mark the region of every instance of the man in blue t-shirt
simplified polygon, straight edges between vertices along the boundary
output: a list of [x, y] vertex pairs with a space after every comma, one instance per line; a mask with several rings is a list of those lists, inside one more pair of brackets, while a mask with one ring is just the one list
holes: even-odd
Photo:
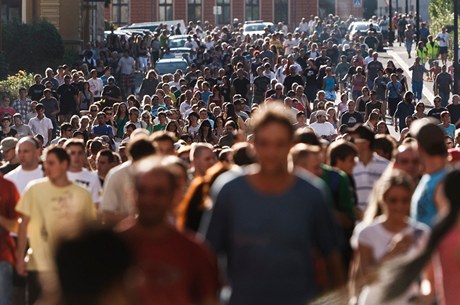
[[202, 226], [206, 232], [205, 236], [218, 255], [227, 256], [227, 271], [232, 290], [229, 305], [262, 304], [266, 305], [285, 304], [295, 305], [306, 304], [318, 294], [314, 276], [315, 253], [321, 253], [327, 266], [329, 285], [334, 286], [340, 285], [344, 279], [339, 250], [339, 243], [336, 224], [327, 197], [317, 179], [306, 174], [292, 172], [288, 165], [288, 154], [293, 142], [294, 129], [284, 109], [273, 105], [271, 107], [260, 111], [254, 119], [254, 147], [259, 164], [258, 168], [243, 175], [239, 175], [229, 172], [218, 178], [213, 187], [214, 206], [210, 214], [209, 224], [206, 231], [206, 221]]
[[434, 219], [437, 215], [437, 209], [434, 200], [436, 188], [445, 175], [446, 171], [445, 167], [447, 163], [447, 148], [444, 139], [444, 131], [432, 120], [416, 120], [411, 124], [410, 133], [415, 136], [417, 141], [419, 154], [422, 165], [425, 171], [412, 197], [411, 210], [411, 217], [432, 227]]
[[97, 117], [98, 125], [94, 125], [92, 128], [91, 133], [92, 137], [100, 136], [105, 135], [110, 136], [108, 137], [113, 138], [113, 131], [112, 126], [106, 124], [106, 114], [103, 112], [98, 112]]

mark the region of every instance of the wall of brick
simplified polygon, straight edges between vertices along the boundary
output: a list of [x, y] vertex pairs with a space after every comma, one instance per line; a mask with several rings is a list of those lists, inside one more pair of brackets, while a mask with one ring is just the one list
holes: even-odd
[[182, 18], [187, 25], [187, 0], [174, 0], [173, 3], [174, 19], [177, 20], [181, 20]]
[[216, 4], [216, 1], [214, 0], [203, 0], [203, 11], [202, 22], [207, 21], [208, 21], [212, 24], [215, 24], [216, 20], [216, 17], [213, 12], [213, 8]]
[[131, 0], [130, 7], [130, 23], [144, 22], [148, 22], [153, 21], [153, 13], [152, 0]]
[[356, 17], [362, 17], [363, 13], [363, 7], [354, 7], [353, 4], [353, 0], [337, 0], [336, 3], [336, 15], [340, 16], [342, 18], [348, 18], [349, 15], [352, 15]]
[[318, 0], [306, 0], [302, 1], [300, 0], [296, 0], [295, 3], [295, 8], [293, 11], [291, 8], [291, 24], [293, 23], [295, 26], [293, 30], [298, 26], [302, 18], [307, 18], [307, 20], [310, 15], [316, 16], [318, 13]]
[[260, 0], [261, 2], [260, 15], [261, 19], [267, 22], [272, 22], [273, 20], [274, 15], [273, 14], [273, 0]]
[[231, 1], [232, 9], [232, 13], [231, 20], [232, 22], [234, 18], [238, 18], [239, 22], [242, 22], [242, 24], [245, 20], [245, 0], [233, 0]]

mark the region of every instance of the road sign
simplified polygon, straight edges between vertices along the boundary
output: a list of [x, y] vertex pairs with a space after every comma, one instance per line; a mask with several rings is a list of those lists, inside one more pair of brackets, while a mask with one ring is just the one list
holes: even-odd
[[353, 0], [353, 7], [357, 8], [358, 7], [362, 7], [362, 0]]

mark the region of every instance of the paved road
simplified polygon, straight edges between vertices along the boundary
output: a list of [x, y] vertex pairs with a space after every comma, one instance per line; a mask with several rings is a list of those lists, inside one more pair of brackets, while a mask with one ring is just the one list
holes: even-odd
[[[411, 71], [409, 71], [409, 67], [414, 63], [415, 59], [415, 48], [411, 54], [411, 58], [408, 58], [408, 55], [404, 46], [400, 46], [396, 42], [393, 47], [387, 47], [385, 52], [380, 52], [379, 55], [380, 60], [383, 64], [385, 66], [389, 60], [393, 60], [393, 61], [397, 67], [401, 67], [403, 69], [408, 81], [409, 88], [411, 88]], [[422, 100], [428, 109], [433, 107], [433, 101], [434, 97], [433, 88], [433, 82], [424, 80], [423, 93]], [[395, 139], [399, 140], [399, 133], [395, 131], [391, 121], [387, 119], [387, 124], [389, 128], [391, 134]], [[426, 66], [428, 69], [428, 64]]]

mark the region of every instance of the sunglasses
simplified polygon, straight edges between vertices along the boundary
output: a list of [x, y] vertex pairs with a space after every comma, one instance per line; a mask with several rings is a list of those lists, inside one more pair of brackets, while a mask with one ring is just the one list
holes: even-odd
[[149, 116], [144, 116], [141, 118], [145, 119], [149, 119]]

